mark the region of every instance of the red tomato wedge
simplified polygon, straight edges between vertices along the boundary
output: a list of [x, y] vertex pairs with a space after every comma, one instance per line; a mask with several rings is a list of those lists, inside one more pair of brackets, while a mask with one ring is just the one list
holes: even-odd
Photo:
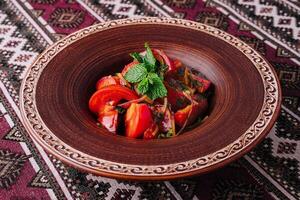
[[209, 86], [210, 88], [211, 82], [208, 80], [207, 80], [195, 75], [192, 75], [192, 78], [196, 81], [197, 81], [199, 86], [197, 88], [198, 92], [203, 93], [208, 90]]
[[116, 110], [112, 110], [110, 111], [101, 113], [98, 117], [98, 121], [108, 130], [111, 132], [116, 133], [118, 125], [118, 111]]
[[183, 67], [182, 66], [182, 62], [179, 60], [175, 59], [173, 62], [175, 68]]
[[[201, 100], [192, 106], [193, 105], [189, 105], [182, 109], [177, 111], [174, 116], [176, 125], [180, 127], [182, 127], [185, 123], [188, 119], [187, 126], [195, 122], [195, 120], [206, 112], [208, 105], [207, 99], [201, 99]], [[191, 113], [189, 117], [189, 115], [190, 111]]]
[[187, 106], [190, 102], [184, 95], [181, 91], [177, 90], [176, 88], [171, 86], [166, 82], [164, 83], [168, 93], [167, 94], [168, 101], [171, 105], [172, 110], [175, 111], [176, 111], [183, 108]]
[[89, 101], [89, 109], [93, 112], [98, 114], [108, 102], [112, 102], [115, 104], [119, 102], [121, 99], [129, 101], [132, 100], [139, 98], [137, 94], [133, 91], [126, 87], [119, 85], [111, 85], [106, 87], [105, 87], [98, 90], [92, 95]]
[[132, 103], [128, 109], [127, 110], [125, 117], [125, 133], [127, 137], [136, 138], [142, 136], [145, 131], [149, 128], [150, 128], [153, 123], [153, 120], [151, 111], [147, 104], [141, 103], [143, 104]]
[[96, 85], [96, 89], [98, 90], [104, 87], [111, 85], [116, 85], [120, 83], [119, 77], [115, 76], [106, 76], [102, 78], [97, 81]]

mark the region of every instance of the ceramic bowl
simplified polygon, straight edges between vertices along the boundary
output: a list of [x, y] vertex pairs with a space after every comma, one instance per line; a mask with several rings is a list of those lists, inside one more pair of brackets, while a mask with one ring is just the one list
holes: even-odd
[[[43, 148], [58, 158], [74, 167], [94, 174], [117, 178], [139, 180], [161, 180], [177, 178], [204, 173], [225, 165], [242, 156], [262, 140], [270, 130], [278, 115], [281, 101], [281, 92], [278, 79], [274, 70], [266, 60], [248, 45], [233, 36], [218, 29], [202, 24], [180, 19], [141, 18], [112, 21], [95, 25], [76, 32], [55, 43], [42, 53], [29, 69], [21, 87], [20, 104], [23, 121], [28, 132]], [[123, 66], [131, 60], [129, 53], [143, 50], [143, 45], [146, 40], [152, 47], [162, 49], [172, 58], [178, 58], [187, 66], [197, 69], [205, 75], [214, 85], [215, 89], [213, 98], [210, 103], [209, 117], [199, 126], [176, 137], [169, 139], [157, 139], [153, 140], [131, 139], [119, 135], [115, 135], [96, 125], [96, 119], [88, 109], [88, 100], [94, 91], [96, 81], [103, 76], [115, 73], [121, 70]]]

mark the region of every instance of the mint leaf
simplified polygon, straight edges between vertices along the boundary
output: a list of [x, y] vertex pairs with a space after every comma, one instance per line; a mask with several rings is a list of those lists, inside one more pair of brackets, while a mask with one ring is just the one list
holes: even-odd
[[141, 57], [139, 53], [135, 52], [131, 53], [130, 52], [130, 56], [136, 60], [140, 63], [144, 62], [143, 61], [143, 58]]
[[144, 79], [147, 75], [147, 71], [145, 67], [144, 63], [140, 63], [136, 65], [128, 70], [124, 77], [128, 82], [133, 83], [137, 83]]
[[156, 70], [156, 65], [152, 66], [146, 58], [144, 56], [143, 60], [143, 64], [144, 63], [146, 68], [148, 72], [155, 72]]
[[159, 98], [163, 97], [167, 95], [167, 91], [162, 81], [158, 75], [154, 73], [149, 73], [148, 76], [149, 81], [150, 85], [148, 87], [147, 96], [153, 100], [157, 98]]
[[138, 93], [143, 95], [145, 94], [153, 100], [163, 97], [167, 95], [167, 91], [163, 83], [164, 74], [167, 68], [167, 66], [162, 63], [159, 63], [155, 58], [151, 49], [147, 43], [145, 43], [146, 54], [143, 56], [136, 52], [129, 55], [140, 63], [128, 70], [124, 77], [128, 82], [133, 83], [137, 83], [132, 87], [136, 87]]
[[152, 72], [151, 72], [149, 73], [148, 74], [148, 78], [150, 82], [151, 80], [151, 84], [153, 84], [154, 80], [159, 78], [157, 74]]
[[144, 58], [144, 62], [150, 70], [148, 71], [155, 71], [155, 69], [156, 65], [155, 67], [156, 60], [150, 47], [149, 47], [148, 43], [145, 43], [146, 53], [145, 57]]
[[137, 88], [139, 94], [144, 94], [148, 91], [149, 87], [149, 83], [148, 78], [143, 79], [141, 82], [138, 83]]
[[158, 75], [155, 73], [152, 72], [148, 73], [148, 77], [147, 75], [150, 84], [153, 85], [154, 84], [154, 80], [157, 79]]
[[148, 76], [148, 80], [150, 84], [153, 84], [153, 81], [149, 75]]

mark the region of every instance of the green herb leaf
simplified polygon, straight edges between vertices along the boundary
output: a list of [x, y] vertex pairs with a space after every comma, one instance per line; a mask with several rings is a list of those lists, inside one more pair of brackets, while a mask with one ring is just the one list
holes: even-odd
[[143, 59], [140, 55], [139, 53], [135, 52], [131, 53], [130, 52], [130, 56], [136, 60], [140, 63], [143, 63]]
[[169, 66], [165, 64], [161, 64], [160, 67], [160, 71], [165, 72], [167, 71], [168, 67]]
[[147, 65], [152, 69], [149, 71], [155, 71], [155, 66], [156, 60], [151, 49], [148, 44], [149, 43], [145, 43], [146, 53], [145, 58], [144, 56], [144, 61], [146, 65]]
[[147, 96], [153, 100], [157, 98], [159, 98], [163, 97], [167, 95], [167, 91], [165, 86], [164, 85], [162, 81], [158, 75], [154, 73], [150, 73], [148, 74], [149, 84], [150, 82], [149, 88], [146, 94], [147, 94]]
[[[155, 58], [151, 49], [147, 43], [145, 43], [146, 53], [145, 57], [140, 55], [140, 54], [135, 52], [130, 54], [133, 58], [140, 63], [128, 70], [124, 77], [128, 82], [132, 83], [136, 83], [134, 87], [136, 87], [138, 94], [145, 94], [153, 100], [163, 97], [167, 95], [167, 91], [163, 83], [163, 79], [164, 73], [167, 68], [163, 63], [159, 63]], [[160, 67], [157, 69], [158, 65]]]
[[146, 58], [145, 56], [143, 59], [143, 63], [144, 63], [146, 68], [148, 72], [155, 72], [156, 70], [156, 65], [151, 65], [150, 63]]
[[151, 84], [153, 84], [155, 79], [158, 79], [159, 78], [157, 74], [152, 72], [148, 73], [148, 78], [150, 82], [151, 80]]
[[148, 91], [149, 87], [149, 82], [148, 78], [143, 79], [141, 82], [138, 83], [137, 88], [139, 94], [144, 94]]
[[144, 79], [147, 75], [147, 71], [145, 67], [144, 63], [140, 63], [136, 65], [135, 66], [128, 70], [124, 77], [128, 82], [133, 83], [137, 83]]
[[168, 138], [174, 137], [173, 136], [173, 131], [170, 129], [168, 132], [164, 133], [159, 133], [158, 136], [159, 139]]
[[150, 84], [153, 84], [153, 79], [152, 81], [151, 76], [150, 78], [148, 74], [148, 80]]

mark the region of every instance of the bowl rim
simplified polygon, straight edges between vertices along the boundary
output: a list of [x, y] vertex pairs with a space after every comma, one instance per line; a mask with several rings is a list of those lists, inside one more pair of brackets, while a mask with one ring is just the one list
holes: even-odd
[[[223, 31], [213, 27], [193, 21], [180, 19], [169, 18], [145, 17], [143, 18], [135, 18], [116, 20], [97, 24], [80, 30], [71, 34], [49, 46], [43, 53], [38, 56], [28, 70], [22, 82], [20, 90], [20, 101], [21, 117], [25, 128], [33, 139], [41, 145], [44, 149], [58, 158], [76, 168], [95, 174], [109, 177], [136, 180], [163, 180], [184, 177], [207, 172], [220, 167], [242, 156], [262, 140], [267, 133], [269, 133], [279, 114], [281, 102], [281, 90], [278, 78], [275, 71], [268, 62], [257, 52], [251, 47], [239, 39]], [[264, 98], [262, 107], [256, 119], [248, 129], [241, 136], [231, 143], [219, 150], [204, 156], [194, 159], [182, 162], [160, 165], [138, 165], [114, 162], [89, 155], [70, 146], [59, 139], [46, 125], [38, 112], [35, 99], [36, 85], [43, 70], [52, 59], [61, 51], [68, 46], [84, 37], [98, 32], [117, 27], [138, 24], [156, 24], [174, 26], [191, 29], [203, 32], [226, 42], [238, 50], [248, 58], [261, 76], [264, 88]]]

